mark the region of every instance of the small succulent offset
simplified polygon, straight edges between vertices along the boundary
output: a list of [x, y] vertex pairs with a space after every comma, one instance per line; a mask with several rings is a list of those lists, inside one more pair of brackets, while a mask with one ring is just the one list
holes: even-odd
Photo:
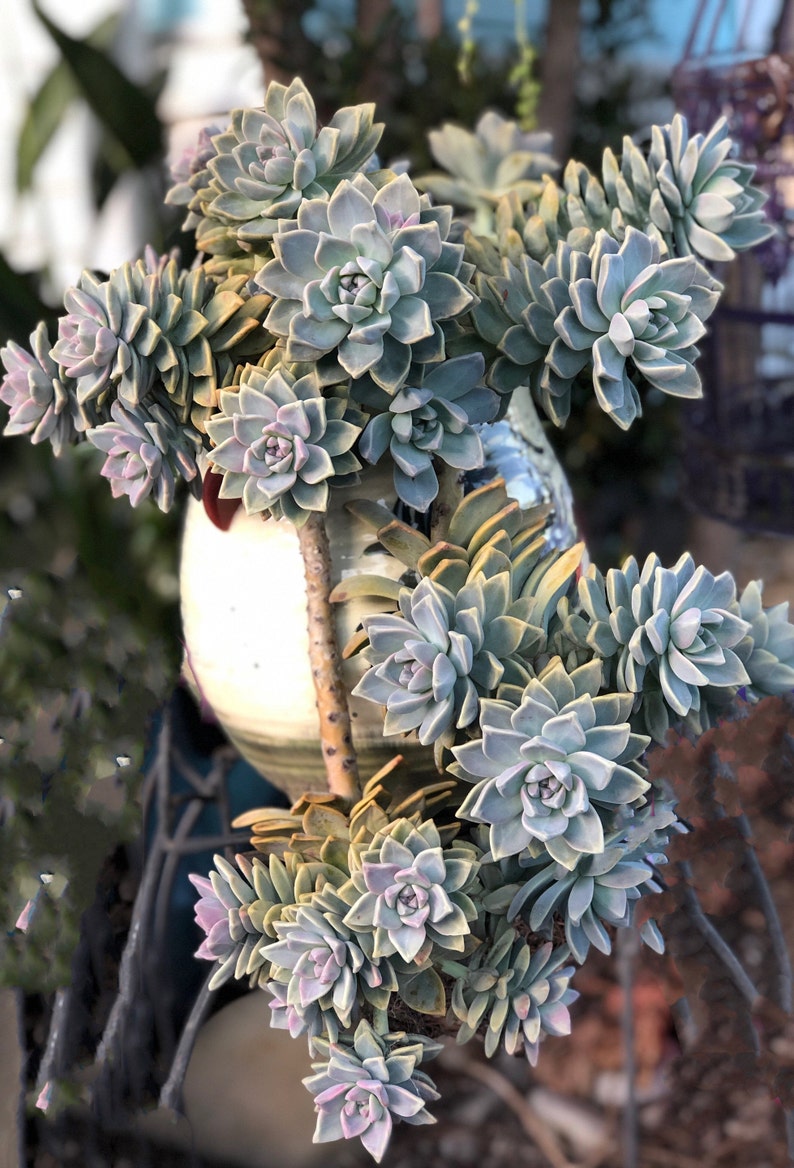
[[31, 353], [12, 341], [0, 351], [0, 357], [7, 371], [7, 375], [0, 384], [0, 400], [9, 407], [10, 413], [3, 433], [8, 436], [28, 435], [33, 445], [49, 440], [56, 455], [75, 441], [85, 428], [85, 421], [76, 403], [74, 383], [50, 356], [51, 343], [46, 324], [41, 321], [30, 338]]
[[100, 473], [109, 480], [113, 497], [127, 496], [135, 508], [150, 494], [162, 511], [168, 511], [173, 501], [176, 483], [179, 477], [200, 489], [197, 457], [200, 446], [193, 431], [187, 427], [177, 425], [166, 407], [154, 400], [147, 408], [141, 405], [127, 409], [116, 399], [110, 406], [110, 419], [86, 432], [87, 441], [107, 455]]
[[485, 363], [481, 353], [452, 358], [421, 371], [392, 396], [364, 379], [354, 384], [353, 393], [357, 401], [367, 407], [384, 411], [373, 415], [359, 441], [359, 453], [370, 463], [378, 463], [388, 450], [394, 465], [394, 485], [400, 499], [418, 511], [425, 512], [438, 494], [438, 480], [434, 459], [463, 472], [476, 469], [484, 465], [483, 443], [473, 426], [491, 421], [499, 408], [496, 392], [482, 385]]
[[314, 1053], [324, 1058], [314, 1064], [314, 1074], [303, 1081], [314, 1098], [318, 1117], [314, 1139], [317, 1143], [357, 1137], [378, 1163], [383, 1157], [395, 1122], [403, 1121], [415, 1125], [436, 1122], [425, 1106], [439, 1097], [430, 1077], [419, 1069], [420, 1064], [438, 1054], [442, 1047], [422, 1036], [399, 1033], [378, 1034], [365, 1019], [359, 1024], [351, 1040], [344, 1044], [333, 1044], [317, 1039], [313, 1045]]
[[509, 1054], [524, 1054], [532, 1066], [536, 1066], [541, 1034], [560, 1036], [570, 1034], [571, 1022], [568, 1008], [580, 995], [569, 987], [575, 966], [565, 964], [571, 954], [565, 945], [556, 949], [549, 942], [534, 949], [511, 928], [503, 924], [501, 934], [491, 946], [483, 945], [473, 958], [466, 976], [457, 981], [452, 996], [452, 1009], [460, 1024], [457, 1034], [457, 1042], [467, 1042], [481, 1026], [485, 1026], [484, 1050], [487, 1057], [492, 1057], [502, 1044]]
[[[738, 596], [730, 574], [714, 576], [686, 555], [668, 570], [654, 557], [600, 575], [562, 516], [561, 493], [520, 498], [509, 470], [515, 426], [533, 398], [558, 426], [587, 390], [621, 428], [632, 425], [649, 389], [691, 398], [701, 394], [697, 347], [721, 289], [707, 268], [768, 236], [751, 168], [733, 160], [725, 123], [691, 137], [682, 118], [654, 130], [647, 154], [626, 139], [620, 161], [607, 150], [599, 178], [572, 160], [557, 183], [548, 135], [530, 134], [496, 114], [485, 114], [472, 133], [448, 125], [430, 137], [435, 160], [448, 172], [416, 179], [373, 168], [381, 129], [369, 104], [339, 110], [322, 128], [305, 85], [270, 83], [261, 108], [233, 111], [227, 128], [207, 127], [167, 199], [184, 208], [200, 254], [191, 268], [150, 250], [104, 277], [86, 272], [67, 296], [55, 339], [41, 323], [25, 348], [6, 345], [0, 399], [11, 411], [4, 431], [63, 448], [78, 441], [99, 448], [113, 495], [170, 509], [181, 480], [206, 499], [243, 500], [246, 511], [319, 534], [335, 486], [361, 487], [345, 506], [374, 531], [369, 547], [397, 561], [392, 576], [345, 576], [327, 598], [367, 597], [368, 611], [344, 653], [361, 650], [367, 667], [353, 694], [384, 708], [383, 734], [414, 736], [433, 751], [438, 772], [429, 782], [396, 760], [366, 779], [360, 795], [304, 794], [291, 808], [251, 811], [253, 855], [216, 859], [210, 877], [194, 876], [200, 957], [213, 963], [211, 988], [235, 978], [269, 993], [272, 1025], [310, 1042], [318, 1141], [357, 1137], [378, 1161], [395, 1122], [427, 1123], [436, 1088], [421, 1067], [440, 1047], [402, 1027], [483, 1040], [488, 1057], [501, 1048], [535, 1062], [543, 1035], [569, 1033], [573, 968], [594, 948], [609, 953], [614, 929], [639, 925], [644, 941], [659, 950], [664, 942], [644, 908], [673, 831], [684, 829], [662, 780], [652, 780], [645, 755], [672, 725], [700, 733], [715, 713], [794, 688], [794, 633], [785, 604], [764, 610], [760, 582]], [[391, 465], [397, 505], [371, 497], [365, 464]]]

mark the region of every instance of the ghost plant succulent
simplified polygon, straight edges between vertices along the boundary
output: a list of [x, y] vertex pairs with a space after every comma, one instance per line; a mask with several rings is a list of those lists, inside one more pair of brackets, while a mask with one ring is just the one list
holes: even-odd
[[314, 1040], [313, 1049], [319, 1060], [313, 1066], [314, 1074], [303, 1081], [314, 1098], [318, 1115], [315, 1142], [325, 1142], [342, 1138], [358, 1138], [378, 1163], [386, 1151], [394, 1122], [402, 1121], [415, 1125], [436, 1122], [424, 1106], [439, 1096], [430, 1078], [419, 1068], [421, 1063], [437, 1055], [441, 1048], [423, 1036], [377, 1032], [363, 1019], [350, 1040], [343, 1045]]
[[377, 383], [392, 394], [406, 381], [412, 360], [436, 362], [444, 358], [444, 341], [439, 322], [460, 316], [476, 301], [466, 284], [462, 245], [447, 242], [450, 220], [447, 208], [434, 209], [423, 201], [406, 174], [377, 189], [364, 175], [339, 183], [330, 198], [302, 202], [295, 222], [287, 221], [273, 238], [274, 257], [256, 276], [257, 285], [275, 298], [266, 320], [266, 327], [277, 336], [285, 338], [287, 360], [312, 361], [334, 352], [343, 368], [354, 380], [368, 372]]
[[[213, 509], [215, 496], [295, 528], [312, 573], [312, 674], [323, 689], [320, 716], [340, 731], [323, 756], [349, 769], [344, 786], [302, 796], [290, 810], [251, 811], [253, 855], [217, 859], [209, 877], [195, 876], [201, 958], [214, 963], [211, 986], [244, 979], [270, 996], [271, 1023], [311, 1043], [318, 1141], [356, 1137], [380, 1160], [395, 1122], [428, 1123], [436, 1092], [423, 1067], [439, 1048], [427, 1035], [448, 1032], [536, 1060], [542, 1036], [569, 1032], [573, 972], [592, 946], [609, 953], [614, 930], [640, 924], [643, 939], [658, 950], [664, 942], [641, 902], [656, 889], [670, 834], [683, 829], [663, 781], [652, 779], [645, 755], [673, 727], [695, 734], [747, 701], [794, 687], [794, 631], [785, 605], [764, 610], [760, 582], [739, 595], [729, 574], [715, 576], [685, 555], [669, 570], [654, 557], [600, 574], [545, 501], [529, 506], [486, 455], [519, 435], [533, 400], [560, 426], [586, 391], [620, 427], [630, 427], [650, 389], [688, 398], [701, 394], [697, 348], [722, 288], [708, 268], [768, 235], [751, 168], [733, 159], [726, 124], [691, 136], [683, 119], [653, 129], [648, 153], [626, 140], [620, 160], [607, 150], [599, 177], [572, 160], [556, 182], [550, 142], [495, 114], [484, 114], [473, 134], [449, 125], [430, 136], [434, 158], [447, 173], [416, 178], [375, 168], [380, 131], [371, 106], [347, 107], [320, 127], [312, 98], [298, 79], [269, 85], [261, 108], [233, 111], [226, 127], [210, 126], [178, 168], [168, 201], [183, 207], [199, 253], [192, 267], [149, 250], [106, 275], [83, 273], [53, 331], [40, 323], [29, 344], [3, 347], [0, 399], [10, 410], [4, 433], [52, 443], [57, 454], [77, 441], [98, 448], [114, 495], [171, 508], [182, 480]], [[392, 762], [356, 787], [343, 686], [327, 603], [365, 598], [368, 611], [343, 652], [362, 655], [354, 694], [382, 710], [384, 738], [408, 737], [433, 750], [437, 773]], [[370, 527], [369, 549], [392, 559], [389, 574], [348, 575], [330, 592], [322, 521], [339, 486], [346, 486], [350, 523]], [[369, 488], [368, 465], [389, 466], [398, 502], [393, 508]]]
[[600, 854], [604, 849], [604, 819], [619, 808], [631, 808], [650, 789], [638, 760], [649, 740], [632, 733], [628, 720], [633, 698], [601, 693], [601, 664], [596, 661], [568, 673], [559, 660], [553, 660], [542, 674], [529, 682], [516, 709], [506, 702], [487, 700], [482, 703], [480, 717], [482, 737], [453, 749], [456, 760], [450, 771], [475, 784], [458, 811], [462, 817], [490, 825], [489, 843], [494, 860], [529, 852], [532, 857], [545, 852], [571, 870], [584, 855]]
[[249, 365], [243, 370], [239, 386], [220, 392], [220, 412], [207, 422], [208, 434], [214, 445], [208, 458], [215, 471], [224, 474], [219, 496], [226, 498], [242, 498], [248, 513], [267, 511], [302, 526], [311, 512], [321, 512], [327, 509], [330, 479], [355, 472], [361, 465], [350, 451], [361, 431], [358, 412], [348, 410], [343, 390], [340, 396], [325, 395], [314, 372], [296, 379], [287, 369], [279, 368], [271, 373]]
[[[476, 908], [467, 892], [476, 881], [478, 850], [472, 844], [443, 848], [438, 831], [432, 820], [414, 827], [408, 820], [398, 820], [390, 826], [388, 834], [377, 835], [367, 849], [357, 853], [351, 872], [352, 890], [347, 891], [347, 899], [356, 896], [343, 922], [360, 933], [372, 933], [374, 957], [398, 954], [405, 963], [420, 963], [434, 946], [462, 953], [469, 930], [469, 921], [476, 917]], [[343, 887], [339, 895], [344, 898], [347, 890]]]

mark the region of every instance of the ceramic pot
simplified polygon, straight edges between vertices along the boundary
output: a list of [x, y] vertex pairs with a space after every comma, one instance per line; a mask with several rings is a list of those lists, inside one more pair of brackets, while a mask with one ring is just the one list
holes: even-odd
[[[208, 704], [236, 747], [263, 775], [293, 798], [308, 790], [325, 789], [313, 684], [308, 659], [303, 565], [295, 529], [287, 522], [267, 521], [239, 510], [226, 533], [212, 524], [200, 503], [191, 499], [187, 510], [181, 558], [181, 586], [186, 676], [204, 703]], [[489, 466], [478, 475], [478, 483], [502, 474], [510, 492], [524, 506], [551, 500], [556, 508], [550, 537], [564, 545], [574, 542], [569, 491], [559, 463], [550, 448], [527, 392], [518, 390], [505, 421], [481, 428]], [[373, 532], [343, 509], [346, 501], [361, 497], [395, 504], [390, 464], [363, 470], [358, 486], [333, 490], [326, 520], [332, 556], [334, 582], [362, 571], [398, 578], [404, 566], [373, 546]], [[400, 752], [417, 776], [434, 774], [432, 751], [409, 739], [382, 737], [382, 713], [372, 702], [350, 698], [351, 720], [362, 780]], [[337, 606], [337, 629], [340, 646], [345, 644], [365, 614], [379, 610], [378, 602], [363, 600]], [[343, 664], [345, 685], [352, 689], [367, 666], [359, 657]]]

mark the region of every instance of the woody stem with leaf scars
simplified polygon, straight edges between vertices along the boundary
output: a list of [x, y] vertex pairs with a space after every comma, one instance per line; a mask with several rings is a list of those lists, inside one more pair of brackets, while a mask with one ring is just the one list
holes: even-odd
[[328, 788], [331, 793], [352, 800], [360, 794], [356, 753], [352, 743], [351, 723], [345, 686], [341, 674], [341, 661], [336, 635], [333, 612], [329, 600], [331, 588], [331, 562], [329, 542], [322, 516], [314, 512], [305, 524], [297, 528], [306, 581], [310, 665], [316, 694], [322, 751]]

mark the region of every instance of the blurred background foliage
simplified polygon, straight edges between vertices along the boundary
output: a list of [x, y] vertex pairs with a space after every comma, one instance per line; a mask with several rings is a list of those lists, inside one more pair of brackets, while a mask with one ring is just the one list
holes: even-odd
[[[81, 913], [92, 900], [102, 859], [139, 829], [138, 793], [149, 720], [175, 683], [180, 652], [177, 589], [179, 507], [166, 517], [150, 506], [133, 512], [125, 500], [114, 502], [98, 471], [98, 452], [79, 447], [55, 460], [49, 447], [3, 438], [0, 442], [0, 751], [0, 919], [3, 923], [0, 981], [42, 991], [67, 983]], [[470, 127], [488, 106], [514, 115], [517, 91], [509, 83], [515, 53], [474, 50], [467, 85], [459, 80], [460, 35], [453, 25], [428, 38], [402, 9], [381, 0], [360, 1], [354, 22], [335, 21], [308, 0], [244, 0], [251, 36], [274, 78], [301, 73], [326, 117], [338, 106], [376, 97], [379, 115], [387, 124], [382, 159], [407, 158], [416, 171], [429, 167], [425, 131], [449, 119]], [[96, 207], [100, 209], [117, 182], [132, 170], [142, 172], [159, 218], [149, 237], [161, 249], [180, 242], [178, 224], [162, 205], [164, 138], [157, 101], [165, 75], [153, 67], [149, 84], [136, 84], [114, 63], [119, 23], [107, 19], [82, 41], [68, 35], [36, 9], [58, 49], [58, 59], [31, 99], [17, 140], [17, 190], [27, 190], [40, 160], [72, 103], [85, 102], [96, 120], [92, 174]], [[629, 39], [653, 36], [647, 0], [554, 0], [545, 42], [533, 58], [539, 84], [539, 126], [553, 113], [562, 155], [597, 164], [602, 150], [658, 116], [664, 83], [651, 71], [635, 69], [622, 53]], [[564, 433], [553, 436], [569, 475], [594, 558], [605, 567], [646, 548], [651, 529], [657, 551], [673, 556], [684, 538], [675, 503], [675, 405], [650, 403], [645, 418], [626, 435], [584, 401]], [[36, 321], [57, 316], [46, 271], [15, 271], [0, 254], [0, 345], [12, 340], [24, 346]], [[564, 70], [558, 65], [561, 36], [567, 57]], [[13, 928], [21, 912], [28, 933]], [[665, 530], [653, 522], [664, 514]]]

